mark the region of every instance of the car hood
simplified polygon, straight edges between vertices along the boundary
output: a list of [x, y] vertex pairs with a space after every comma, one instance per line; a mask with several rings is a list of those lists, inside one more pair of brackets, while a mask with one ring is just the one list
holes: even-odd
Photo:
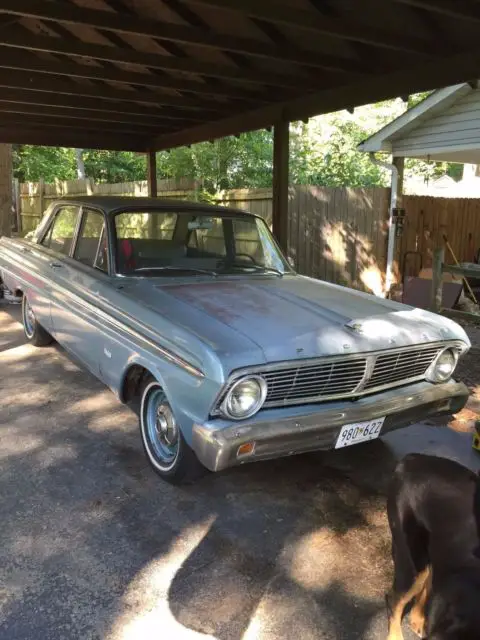
[[[203, 334], [210, 343], [219, 332], [226, 340], [248, 341], [258, 346], [267, 362], [306, 358], [380, 350], [446, 340], [463, 340], [468, 346], [469, 342], [463, 329], [447, 318], [350, 289], [301, 276], [267, 277], [254, 276], [249, 278], [203, 280], [159, 283], [158, 279], [145, 282], [135, 293], [159, 312], [172, 318], [181, 314], [181, 322], [184, 328], [189, 327], [199, 338]], [[220, 332], [220, 328], [229, 328], [228, 332]]]

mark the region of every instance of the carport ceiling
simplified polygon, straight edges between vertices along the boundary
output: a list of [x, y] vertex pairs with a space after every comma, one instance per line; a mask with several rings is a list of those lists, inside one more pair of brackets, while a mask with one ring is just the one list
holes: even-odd
[[182, 145], [272, 125], [282, 120], [302, 120], [316, 114], [476, 78], [480, 67], [480, 1], [472, 0], [229, 0], [0, 0], [0, 141], [7, 142], [145, 151]]

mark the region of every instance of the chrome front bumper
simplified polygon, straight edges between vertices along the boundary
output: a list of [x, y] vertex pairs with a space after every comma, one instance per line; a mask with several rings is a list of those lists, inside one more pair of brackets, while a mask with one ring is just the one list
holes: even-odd
[[[279, 408], [261, 411], [251, 419], [235, 423], [225, 420], [213, 419], [203, 424], [194, 424], [192, 446], [200, 461], [211, 471], [217, 471], [246, 462], [279, 457], [317, 450], [334, 448], [340, 430], [343, 425], [387, 416], [381, 434], [436, 416], [458, 412], [466, 403], [469, 394], [466, 385], [453, 381], [439, 385], [424, 382], [365, 397], [355, 401], [343, 401], [297, 407]], [[238, 449], [242, 444], [255, 442], [254, 453], [247, 456], [237, 456]]]

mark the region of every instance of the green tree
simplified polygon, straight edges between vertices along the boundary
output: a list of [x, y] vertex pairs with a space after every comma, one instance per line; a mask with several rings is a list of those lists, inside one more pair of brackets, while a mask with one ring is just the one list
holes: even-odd
[[224, 189], [241, 187], [250, 188], [269, 186], [271, 182], [272, 162], [272, 133], [265, 130], [261, 130], [243, 134], [237, 137], [232, 136], [186, 147], [177, 148], [170, 151], [157, 153], [157, 171], [160, 178], [177, 178], [186, 177], [199, 181], [207, 193], [214, 194]]
[[[71, 180], [77, 178], [77, 161], [75, 149], [56, 147], [43, 147], [27, 145], [16, 145], [13, 151], [13, 157], [14, 175], [21, 181], [37, 181], [42, 178], [48, 183], [52, 183], [56, 180]], [[87, 177], [93, 178], [95, 182], [117, 182], [146, 179], [146, 160], [145, 155], [131, 152], [103, 151], [99, 150], [84, 150], [82, 154]]]
[[145, 154], [140, 154], [131, 152], [113, 151], [89, 150], [84, 150], [83, 154], [86, 176], [93, 179], [96, 183], [114, 183], [139, 180], [144, 180], [146, 177], [146, 159]]
[[13, 148], [13, 162], [14, 176], [22, 182], [29, 181], [37, 181], [42, 178], [48, 183], [53, 183], [55, 179], [64, 180], [76, 179], [76, 175], [74, 151], [75, 150], [61, 147], [42, 147], [27, 145], [15, 145]]

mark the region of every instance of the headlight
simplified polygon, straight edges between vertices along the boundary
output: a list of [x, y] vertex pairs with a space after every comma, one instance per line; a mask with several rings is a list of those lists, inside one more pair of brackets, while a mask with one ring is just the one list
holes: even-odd
[[223, 414], [227, 417], [239, 420], [250, 417], [256, 413], [261, 407], [265, 400], [267, 392], [267, 385], [264, 379], [259, 376], [245, 376], [234, 383], [227, 393], [222, 403], [221, 408]]
[[451, 349], [446, 349], [439, 354], [428, 370], [426, 376], [429, 381], [437, 383], [445, 382], [452, 376], [457, 364], [458, 357], [455, 351]]

